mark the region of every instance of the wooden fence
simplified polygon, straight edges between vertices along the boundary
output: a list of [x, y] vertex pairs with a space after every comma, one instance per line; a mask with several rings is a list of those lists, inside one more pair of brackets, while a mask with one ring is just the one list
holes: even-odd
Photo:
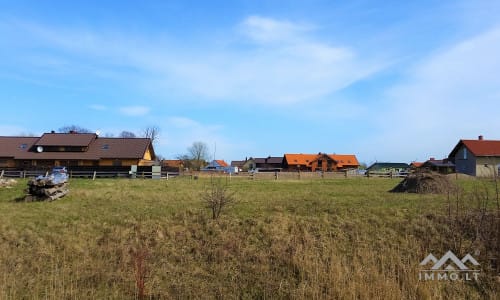
[[[159, 176], [159, 178], [167, 179], [178, 176], [180, 174], [178, 172], [174, 172], [162, 171], [158, 174], [151, 171], [142, 171], [132, 174], [128, 171], [119, 170], [115, 171], [103, 171], [81, 170], [69, 170], [68, 173], [69, 178], [87, 178], [91, 179], [102, 178], [154, 178], [155, 176]], [[39, 170], [0, 170], [0, 178], [25, 178], [36, 177], [40, 175], [46, 175], [49, 173], [47, 171]]]
[[[235, 174], [216, 173], [206, 172], [189, 172], [183, 173], [163, 171], [159, 173], [155, 173], [151, 171], [139, 171], [133, 174], [128, 171], [122, 170], [108, 171], [78, 170], [69, 170], [67, 175], [71, 178], [86, 178], [90, 179], [105, 178], [141, 178], [145, 179], [152, 178], [157, 178], [168, 179], [179, 176], [196, 180], [201, 177], [209, 177], [214, 175], [219, 176], [225, 176], [231, 179], [264, 180], [301, 180], [324, 179], [347, 178], [399, 178], [406, 177], [408, 173], [378, 172], [368, 172], [364, 174], [360, 173], [356, 170], [341, 171], [333, 172], [258, 172], [254, 173], [242, 172]], [[47, 171], [41, 170], [12, 170], [0, 170], [0, 178], [4, 177], [9, 178], [29, 178], [47, 174]]]

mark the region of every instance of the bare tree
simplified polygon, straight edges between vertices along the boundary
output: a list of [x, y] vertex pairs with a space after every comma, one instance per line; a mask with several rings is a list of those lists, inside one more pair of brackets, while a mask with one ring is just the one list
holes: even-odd
[[231, 203], [235, 201], [234, 193], [228, 190], [228, 185], [222, 182], [221, 178], [216, 178], [212, 177], [210, 185], [202, 195], [202, 200], [206, 203], [206, 207], [210, 209], [212, 213], [212, 219], [218, 219], [224, 207]]
[[86, 128], [76, 125], [69, 125], [59, 128], [58, 131], [60, 133], [67, 133], [71, 132], [84, 133], [91, 133], [92, 131]]
[[133, 132], [127, 131], [122, 131], [119, 135], [120, 138], [135, 138], [136, 136]]
[[150, 127], [146, 127], [143, 131], [142, 137], [143, 135], [143, 137], [151, 139], [151, 142], [154, 143], [158, 140], [160, 131], [159, 127], [155, 126], [148, 126]]
[[188, 148], [188, 155], [190, 158], [192, 167], [196, 170], [200, 170], [209, 156], [208, 151], [208, 147], [206, 143], [197, 141], [199, 142], [194, 142], [191, 147]]

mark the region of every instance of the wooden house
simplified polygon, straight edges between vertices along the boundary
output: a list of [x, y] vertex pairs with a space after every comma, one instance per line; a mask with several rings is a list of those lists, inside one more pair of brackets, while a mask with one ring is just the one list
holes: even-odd
[[325, 171], [323, 172], [332, 171], [339, 171], [359, 168], [359, 163], [355, 155], [347, 155], [331, 154], [320, 153], [316, 154], [285, 154], [283, 158], [283, 168], [288, 171]]
[[92, 133], [46, 133], [39, 137], [0, 137], [0, 167], [25, 169], [48, 168], [56, 166], [78, 167], [101, 166], [129, 166], [133, 165], [144, 166], [153, 165], [155, 157], [153, 146], [149, 138], [104, 138]]

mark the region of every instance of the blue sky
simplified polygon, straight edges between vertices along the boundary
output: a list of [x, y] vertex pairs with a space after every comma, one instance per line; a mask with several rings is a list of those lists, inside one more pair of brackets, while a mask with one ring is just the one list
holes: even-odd
[[0, 99], [1, 103], [0, 135], [41, 134], [70, 124], [117, 136], [123, 130], [139, 133], [148, 126], [160, 127], [160, 138], [155, 151], [167, 158], [175, 158], [197, 140], [207, 143], [218, 159], [235, 160], [247, 157], [280, 156], [286, 153], [318, 153], [356, 154], [361, 162], [388, 161], [422, 161], [432, 157], [446, 157], [460, 138], [473, 139], [482, 134], [487, 139], [500, 139], [500, 2], [494, 1], [117, 1], [0, 1]]

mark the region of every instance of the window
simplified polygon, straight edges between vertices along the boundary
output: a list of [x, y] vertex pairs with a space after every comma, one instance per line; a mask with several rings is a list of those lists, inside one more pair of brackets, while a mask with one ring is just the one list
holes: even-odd
[[467, 148], [463, 148], [463, 159], [466, 160], [467, 158]]
[[102, 147], [103, 150], [108, 150], [110, 148], [108, 144], [104, 144]]
[[25, 143], [24, 143], [20, 145], [20, 149], [23, 149], [24, 150], [25, 148], [26, 150], [28, 145]]

